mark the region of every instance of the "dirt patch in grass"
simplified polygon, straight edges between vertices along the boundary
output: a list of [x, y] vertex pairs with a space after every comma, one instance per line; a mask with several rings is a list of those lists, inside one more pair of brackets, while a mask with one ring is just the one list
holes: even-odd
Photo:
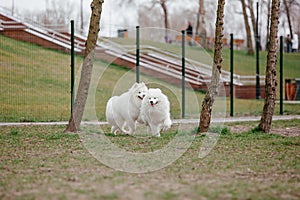
[[[287, 127], [285, 128], [273, 128], [271, 129], [271, 133], [280, 135], [284, 136], [295, 137], [299, 137], [300, 135], [300, 128], [296, 127]], [[238, 133], [251, 131], [253, 128], [252, 126], [242, 125], [237, 125], [229, 128], [232, 133]]]
[[286, 128], [275, 128], [271, 129], [271, 132], [275, 134], [283, 135], [284, 136], [299, 137], [300, 135], [300, 129], [297, 127], [288, 127]]
[[[270, 133], [275, 134], [277, 134], [282, 136], [293, 137], [299, 137], [300, 135], [300, 129], [299, 122], [300, 120], [291, 120], [287, 121], [274, 121], [272, 125], [272, 127]], [[231, 123], [226, 126], [227, 127], [228, 127], [231, 133], [239, 133], [252, 131], [254, 128], [258, 126], [259, 122], [252, 122], [250, 123]]]
[[[80, 137], [76, 134], [63, 134], [64, 126], [25, 126], [23, 127], [0, 127], [0, 199], [92, 199], [111, 200], [160, 199], [164, 200], [175, 199], [300, 199], [300, 193], [300, 136], [284, 137], [280, 135], [259, 133], [239, 132], [222, 134], [211, 152], [205, 158], [199, 159], [199, 149], [204, 140], [205, 136], [196, 136], [192, 144], [180, 158], [162, 169], [149, 173], [134, 174], [122, 172], [109, 168], [93, 157], [82, 144]], [[142, 139], [130, 136], [115, 136], [107, 134], [108, 138], [129, 151], [140, 150], [141, 146], [137, 149], [136, 144]], [[148, 139], [152, 141], [145, 144], [145, 149], [152, 149], [148, 146], [159, 148], [166, 143], [161, 141], [169, 141], [171, 136], [176, 134], [173, 130], [165, 134], [159, 139]], [[300, 124], [299, 120], [277, 124], [273, 124], [275, 129], [285, 129], [291, 125], [297, 128]], [[226, 127], [248, 128], [249, 124], [230, 124]]]

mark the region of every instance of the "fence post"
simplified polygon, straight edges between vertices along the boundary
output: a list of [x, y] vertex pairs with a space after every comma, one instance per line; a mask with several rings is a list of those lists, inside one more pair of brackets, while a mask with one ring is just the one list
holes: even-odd
[[75, 75], [74, 71], [75, 65], [75, 60], [74, 43], [74, 20], [71, 20], [71, 39], [70, 37], [71, 41], [71, 114], [73, 113], [74, 97], [74, 85]]
[[284, 46], [283, 41], [283, 36], [280, 36], [280, 115], [283, 115], [283, 44]]
[[233, 62], [234, 53], [233, 55], [234, 51], [233, 53], [234, 48], [233, 41], [233, 34], [230, 34], [230, 115], [232, 118], [234, 110], [233, 106], [234, 104], [233, 100], [234, 96], [234, 92], [233, 75], [233, 70], [234, 72], [233, 68], [234, 60]]
[[140, 27], [138, 26], [136, 26], [136, 82], [139, 83], [140, 81]]
[[182, 118], [185, 118], [185, 32], [186, 31], [182, 30]]

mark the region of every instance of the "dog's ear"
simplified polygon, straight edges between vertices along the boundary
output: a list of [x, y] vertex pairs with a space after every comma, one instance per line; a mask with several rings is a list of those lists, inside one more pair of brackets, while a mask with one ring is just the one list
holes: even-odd
[[161, 93], [162, 93], [161, 89], [157, 88], [156, 89], [157, 91]]
[[146, 87], [146, 84], [144, 82], [140, 82], [139, 85], [142, 87]]
[[138, 84], [136, 81], [131, 88], [133, 88], [131, 89], [137, 88]]
[[138, 83], [134, 83], [128, 91], [131, 92], [132, 92], [138, 87]]

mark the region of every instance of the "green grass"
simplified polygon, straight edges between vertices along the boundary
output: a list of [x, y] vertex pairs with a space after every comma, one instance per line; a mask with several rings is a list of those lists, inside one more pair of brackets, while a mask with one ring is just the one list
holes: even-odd
[[[224, 131], [210, 153], [203, 159], [198, 158], [199, 148], [205, 140], [205, 136], [196, 136], [192, 144], [178, 160], [160, 170], [148, 173], [133, 174], [117, 171], [104, 165], [92, 156], [83, 144], [83, 139], [76, 134], [63, 134], [64, 126], [32, 126], [0, 127], [0, 199], [101, 199], [107, 200], [114, 199], [160, 199], [164, 200], [171, 199], [298, 199], [300, 195], [299, 191], [300, 163], [299, 153], [300, 149], [300, 137], [285, 137], [275, 134], [265, 134], [254, 130], [258, 122], [245, 122], [225, 124]], [[143, 138], [119, 135], [115, 136], [108, 133], [109, 127], [101, 126], [107, 138], [120, 147], [130, 152], [150, 152], [163, 147], [176, 135], [176, 127], [166, 133], [163, 133], [161, 138], [145, 137]], [[278, 128], [296, 127], [300, 130], [300, 121], [295, 119], [290, 121], [273, 121], [273, 127]], [[236, 126], [249, 126], [249, 131], [236, 133], [230, 133], [231, 128]]]
[[[27, 121], [68, 121], [70, 113], [70, 59], [69, 55], [56, 51], [39, 47], [40, 46], [14, 40], [0, 35], [1, 46], [0, 51], [0, 121], [12, 122]], [[135, 79], [135, 72], [122, 67], [100, 61], [96, 61], [94, 66], [93, 87], [96, 87], [95, 97], [91, 100], [91, 105], [87, 105], [87, 111], [96, 112], [97, 120], [105, 120], [104, 112], [106, 103], [111, 95], [119, 94], [128, 89]], [[181, 99], [181, 92], [179, 88], [147, 76], [142, 76], [141, 79], [147, 83], [149, 87], [160, 87], [168, 96], [171, 103], [171, 110], [172, 118], [179, 118], [181, 115], [180, 105]], [[234, 103], [234, 116], [253, 115], [260, 115], [262, 110], [263, 100], [248, 100], [236, 99]], [[186, 99], [187, 103], [186, 107], [189, 117], [198, 117], [199, 111], [203, 97], [203, 93], [198, 92], [194, 93], [188, 90]], [[300, 77], [300, 71], [297, 67], [300, 61], [300, 54], [287, 54], [285, 58], [285, 76], [291, 78]], [[251, 76], [250, 67], [254, 58], [246, 55], [244, 51], [236, 51], [236, 70]], [[207, 52], [195, 47], [188, 47], [187, 54], [189, 57], [209, 63], [210, 59], [208, 55], [212, 55], [212, 51]], [[145, 44], [149, 44], [180, 54], [180, 45], [169, 45], [146, 41]], [[284, 105], [284, 114], [300, 114], [300, 105]], [[224, 48], [224, 69], [228, 68], [229, 63], [228, 59], [229, 51]], [[226, 107], [226, 113], [229, 114], [229, 99], [225, 102], [217, 105], [215, 111], [217, 112], [217, 106]], [[82, 61], [82, 57], [76, 55], [76, 72], [78, 72]], [[133, 40], [125, 40], [116, 39], [117, 42], [125, 44], [134, 44]], [[279, 107], [277, 104], [275, 114], [279, 114]], [[245, 68], [241, 67], [242, 64], [245, 64]], [[85, 119], [90, 118], [86, 115]]]

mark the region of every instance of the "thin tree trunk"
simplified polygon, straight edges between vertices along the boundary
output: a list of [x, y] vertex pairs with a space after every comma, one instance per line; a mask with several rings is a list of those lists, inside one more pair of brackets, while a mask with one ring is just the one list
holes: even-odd
[[270, 45], [267, 58], [266, 75], [266, 81], [265, 86], [266, 96], [260, 123], [259, 125], [259, 129], [264, 132], [269, 133], [270, 129], [271, 129], [272, 119], [275, 107], [276, 91], [277, 84], [276, 71], [277, 54], [278, 44], [278, 35], [277, 37], [278, 32], [280, 1], [281, 0], [272, 0], [272, 6], [270, 34]]
[[225, 0], [218, 0], [218, 5], [216, 23], [215, 37], [214, 56], [212, 72], [212, 77], [210, 85], [202, 103], [202, 110], [200, 116], [199, 130], [198, 128], [199, 133], [203, 132], [207, 132], [209, 128], [211, 120], [211, 114], [213, 105], [215, 98], [215, 97], [218, 93], [222, 63], [223, 59], [222, 58], [222, 42], [224, 27], [224, 14]]
[[199, 0], [199, 5], [197, 15], [196, 26], [196, 30], [195, 34], [198, 35], [199, 34], [200, 22], [200, 17], [201, 13], [200, 15], [201, 11], [201, 1], [203, 0]]
[[252, 26], [253, 33], [255, 36], [256, 32], [256, 18], [257, 16], [255, 17], [253, 6], [253, 2], [252, 0], [248, 0], [248, 6], [250, 13], [250, 15]]
[[243, 12], [244, 19], [246, 32], [247, 38], [247, 50], [249, 55], [254, 55], [254, 52], [252, 40], [252, 36], [250, 27], [249, 23], [248, 18], [246, 7], [245, 0], [241, 0]]
[[205, 13], [204, 4], [204, 0], [199, 0], [200, 8], [199, 13], [200, 11], [200, 28], [199, 26], [200, 30], [200, 43], [202, 46], [202, 47], [206, 48], [206, 38], [207, 32], [206, 34], [205, 19]]
[[164, 0], [160, 0], [160, 3], [164, 13], [164, 17], [165, 31], [165, 42], [168, 43], [169, 41], [169, 37], [168, 32], [169, 26], [168, 15], [168, 11], [166, 5], [166, 1]]
[[269, 50], [269, 31], [270, 25], [271, 11], [271, 7], [270, 9], [271, 5], [270, 7], [271, 1], [272, 0], [268, 0], [268, 6], [267, 4], [268, 8], [267, 21], [267, 31], [268, 29], [267, 33], [266, 46], [266, 50]]
[[81, 0], [80, 11], [80, 30], [81, 28], [80, 33], [83, 34], [84, 23], [83, 20], [83, 0]]
[[161, 4], [164, 14], [164, 20], [165, 28], [168, 29], [169, 29], [168, 15], [168, 11], [165, 3], [165, 0], [161, 0]]
[[290, 33], [291, 38], [293, 39], [293, 34], [291, 21], [289, 9], [289, 4], [288, 6], [287, 0], [283, 0], [284, 5], [288, 21]]
[[206, 33], [205, 28], [205, 22], [204, 17], [205, 13], [204, 4], [204, 0], [199, 0], [199, 5], [197, 14], [196, 27], [196, 35], [198, 35], [205, 31]]
[[79, 128], [82, 118], [90, 85], [90, 81], [91, 79], [94, 60], [94, 53], [98, 37], [98, 33], [99, 31], [102, 8], [102, 3], [103, 5], [104, 0], [94, 0], [91, 4], [91, 9], [92, 11], [90, 21], [89, 31], [84, 54], [84, 58], [79, 85], [74, 105], [72, 114], [65, 132], [76, 132]]

